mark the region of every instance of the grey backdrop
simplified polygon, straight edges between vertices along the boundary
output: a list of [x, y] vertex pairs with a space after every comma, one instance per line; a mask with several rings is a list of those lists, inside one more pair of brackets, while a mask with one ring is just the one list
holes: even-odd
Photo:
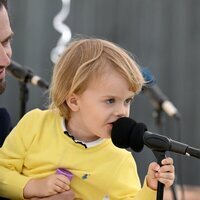
[[[164, 114], [162, 115], [163, 125], [162, 131], [158, 129], [152, 116], [153, 107], [147, 95], [141, 94], [137, 97], [133, 106], [131, 114], [136, 120], [146, 123], [150, 131], [160, 133], [182, 141], [196, 147], [200, 148], [200, 129], [199, 125], [200, 119], [200, 93], [198, 89], [199, 85], [200, 63], [200, 0], [169, 0], [165, 1], [161, 0], [72, 0], [70, 8], [70, 16], [64, 21], [71, 29], [73, 36], [79, 35], [94, 36], [110, 40], [117, 43], [134, 54], [139, 64], [148, 67], [154, 75], [160, 87], [169, 98], [176, 106], [182, 115], [181, 120], [181, 135], [178, 122]], [[53, 29], [52, 22], [53, 18], [61, 9], [61, 0], [22, 0], [10, 1], [9, 8], [10, 8], [12, 25], [15, 34], [13, 42], [13, 59], [23, 65], [31, 68], [33, 72], [50, 81], [53, 64], [50, 60], [50, 52], [55, 46], [60, 36], [60, 34]], [[178, 183], [182, 181], [186, 184], [200, 185], [200, 160], [193, 158], [188, 158], [171, 154], [175, 161]], [[0, 97], [1, 105], [5, 106], [9, 110], [14, 124], [16, 124], [20, 117], [20, 93], [18, 81], [10, 75], [8, 79], [7, 91]], [[27, 111], [37, 107], [44, 108], [47, 101], [43, 90], [35, 86], [28, 84], [29, 94], [29, 98], [27, 104]], [[138, 170], [142, 180], [147, 170], [148, 163], [155, 159], [153, 155], [146, 147], [143, 152], [135, 154], [138, 165]]]

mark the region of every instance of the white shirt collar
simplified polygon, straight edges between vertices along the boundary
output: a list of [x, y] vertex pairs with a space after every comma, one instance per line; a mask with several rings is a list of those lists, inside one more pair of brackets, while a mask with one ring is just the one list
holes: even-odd
[[[90, 142], [85, 142], [71, 138], [77, 143], [77, 142], [81, 143], [88, 148], [93, 147], [97, 145], [102, 143], [104, 140], [103, 138], [100, 138], [94, 141]], [[63, 118], [62, 117], [61, 124], [62, 128], [64, 132], [67, 132], [70, 136], [74, 136], [70, 133], [69, 133], [66, 127], [65, 123], [65, 119]]]

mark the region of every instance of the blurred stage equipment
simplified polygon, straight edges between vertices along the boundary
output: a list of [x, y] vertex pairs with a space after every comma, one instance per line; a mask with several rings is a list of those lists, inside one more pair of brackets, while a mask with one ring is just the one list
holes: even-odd
[[26, 68], [21, 65], [15, 61], [12, 60], [10, 65], [5, 69], [19, 81], [25, 83], [30, 83], [34, 85], [38, 86], [44, 89], [48, 89], [49, 85], [46, 81], [39, 76], [34, 74], [33, 73], [29, 68]]
[[158, 112], [161, 110], [165, 112], [169, 117], [173, 117], [177, 119], [181, 118], [180, 117], [180, 115], [177, 109], [173, 104], [171, 101], [169, 101], [165, 94], [164, 94], [156, 83], [156, 82], [153, 76], [147, 67], [143, 67], [142, 66], [141, 71], [146, 82], [146, 83], [143, 87], [143, 91], [149, 96], [152, 101], [152, 103], [155, 108]]
[[[153, 75], [151, 73], [148, 68], [144, 67], [141, 67], [141, 71], [146, 82], [142, 89], [145, 94], [150, 97], [151, 102], [154, 108], [153, 114], [154, 120], [155, 118], [155, 123], [160, 132], [162, 133], [163, 129], [163, 122], [162, 115], [163, 111], [170, 117], [173, 119], [177, 119], [176, 120], [178, 126], [177, 137], [178, 135], [178, 140], [181, 140], [181, 126], [180, 124], [181, 120], [181, 116], [177, 109], [173, 104], [166, 96], [157, 85]], [[177, 168], [179, 168], [180, 177], [179, 178], [180, 184], [182, 191], [182, 200], [184, 200], [185, 199], [184, 194], [184, 190], [182, 178], [181, 172], [182, 174], [182, 167], [180, 159], [182, 158], [178, 157], [179, 162], [177, 162]], [[176, 183], [174, 183], [171, 187], [172, 192], [174, 200], [177, 200], [176, 187], [175, 188]], [[161, 193], [160, 191], [159, 194]]]
[[56, 31], [57, 30], [61, 35], [61, 36], [58, 41], [56, 47], [52, 49], [50, 57], [52, 62], [55, 64], [58, 60], [61, 54], [62, 54], [66, 47], [66, 45], [71, 39], [71, 31], [69, 27], [65, 24], [62, 22], [68, 17], [70, 10], [70, 0], [62, 0], [62, 7], [59, 13], [54, 17], [53, 21], [53, 25]]
[[18, 63], [12, 60], [11, 63], [6, 69], [11, 75], [19, 81], [20, 87], [20, 119], [26, 112], [26, 104], [28, 100], [28, 94], [29, 92], [27, 87], [27, 83], [30, 83], [44, 89], [48, 89], [49, 88], [49, 84], [43, 79], [39, 76], [33, 74], [33, 72], [29, 69], [24, 67]]

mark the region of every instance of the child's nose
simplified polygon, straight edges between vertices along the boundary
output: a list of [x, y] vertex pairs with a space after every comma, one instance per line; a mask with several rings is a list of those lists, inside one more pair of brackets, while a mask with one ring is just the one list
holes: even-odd
[[122, 117], [127, 117], [128, 113], [128, 108], [124, 105], [119, 105], [118, 107], [117, 105], [116, 112], [117, 117], [121, 118]]

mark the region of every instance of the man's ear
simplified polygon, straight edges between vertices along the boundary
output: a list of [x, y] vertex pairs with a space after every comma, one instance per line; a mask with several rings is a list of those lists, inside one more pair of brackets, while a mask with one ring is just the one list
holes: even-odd
[[66, 99], [66, 102], [70, 109], [75, 112], [79, 110], [78, 100], [78, 96], [76, 94], [72, 94], [71, 96]]

